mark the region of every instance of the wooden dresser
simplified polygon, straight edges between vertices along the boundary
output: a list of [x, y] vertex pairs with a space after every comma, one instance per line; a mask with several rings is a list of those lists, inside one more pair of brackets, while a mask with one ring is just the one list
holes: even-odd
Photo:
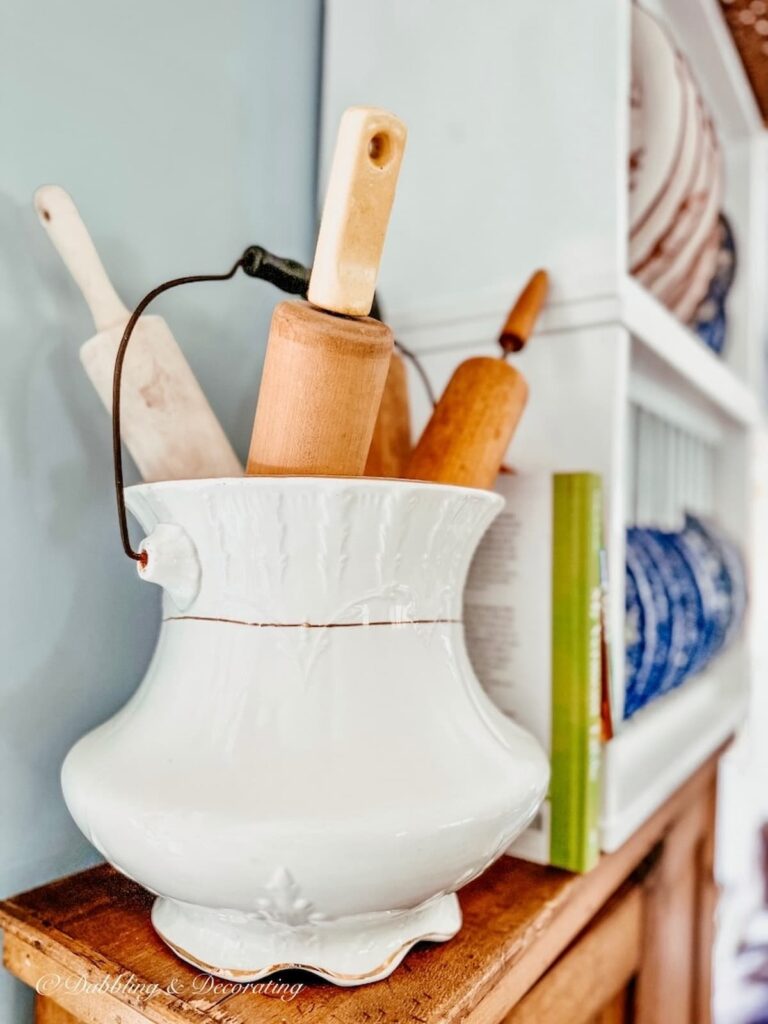
[[208, 978], [177, 960], [156, 937], [149, 922], [150, 895], [103, 865], [0, 903], [0, 923], [4, 930], [4, 962], [9, 971], [37, 990], [37, 1024], [279, 1024], [427, 1024], [454, 1021], [515, 1024], [706, 1024], [710, 1019], [710, 964], [716, 894], [712, 871], [717, 756], [713, 756], [618, 852], [604, 857], [596, 870], [583, 877], [504, 858], [460, 894], [465, 925], [454, 941], [417, 947], [389, 980], [355, 989], [339, 989], [294, 971], [278, 977], [268, 985], [238, 986]]

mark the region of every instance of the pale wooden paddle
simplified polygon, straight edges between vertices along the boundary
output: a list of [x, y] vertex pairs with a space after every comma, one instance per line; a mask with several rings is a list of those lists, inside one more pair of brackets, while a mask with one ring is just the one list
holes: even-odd
[[[138, 320], [124, 368], [121, 401], [123, 439], [145, 481], [234, 476], [242, 476], [242, 467], [190, 367], [165, 321], [157, 316], [144, 316]], [[83, 367], [107, 410], [111, 412], [114, 362], [130, 314], [112, 286], [88, 232], [70, 195], [60, 186], [46, 185], [36, 191], [34, 201], [40, 220], [87, 302], [98, 333], [84, 343], [79, 351]]]

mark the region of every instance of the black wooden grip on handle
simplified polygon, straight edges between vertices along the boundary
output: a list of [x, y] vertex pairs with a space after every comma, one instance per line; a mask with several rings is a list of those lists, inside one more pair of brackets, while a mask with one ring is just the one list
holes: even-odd
[[284, 292], [306, 297], [310, 276], [310, 269], [297, 261], [274, 255], [262, 247], [257, 245], [248, 248], [242, 256], [242, 270], [249, 276], [264, 280], [274, 285]]

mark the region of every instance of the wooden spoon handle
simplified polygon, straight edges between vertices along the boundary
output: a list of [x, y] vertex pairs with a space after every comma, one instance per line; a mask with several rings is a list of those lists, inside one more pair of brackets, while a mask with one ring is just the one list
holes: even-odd
[[322, 309], [350, 316], [367, 316], [371, 309], [383, 246], [394, 196], [407, 133], [404, 124], [391, 113], [373, 108], [353, 107], [346, 110], [341, 121], [329, 181], [308, 292], [309, 302]]
[[128, 319], [129, 312], [118, 296], [109, 279], [91, 238], [70, 195], [61, 186], [47, 185], [36, 190], [34, 204], [42, 224], [82, 293], [92, 314], [96, 330], [100, 332]]

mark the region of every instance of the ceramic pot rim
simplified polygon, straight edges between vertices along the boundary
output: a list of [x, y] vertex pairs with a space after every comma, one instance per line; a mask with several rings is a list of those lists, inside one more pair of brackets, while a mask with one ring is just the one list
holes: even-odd
[[124, 488], [129, 503], [132, 496], [146, 496], [167, 491], [202, 491], [238, 488], [257, 488], [263, 490], [286, 490], [302, 489], [323, 491], [360, 490], [408, 490], [425, 493], [463, 494], [491, 507], [504, 505], [504, 499], [497, 493], [486, 489], [415, 480], [367, 477], [305, 476], [289, 476], [272, 475], [171, 480], [135, 484]]

